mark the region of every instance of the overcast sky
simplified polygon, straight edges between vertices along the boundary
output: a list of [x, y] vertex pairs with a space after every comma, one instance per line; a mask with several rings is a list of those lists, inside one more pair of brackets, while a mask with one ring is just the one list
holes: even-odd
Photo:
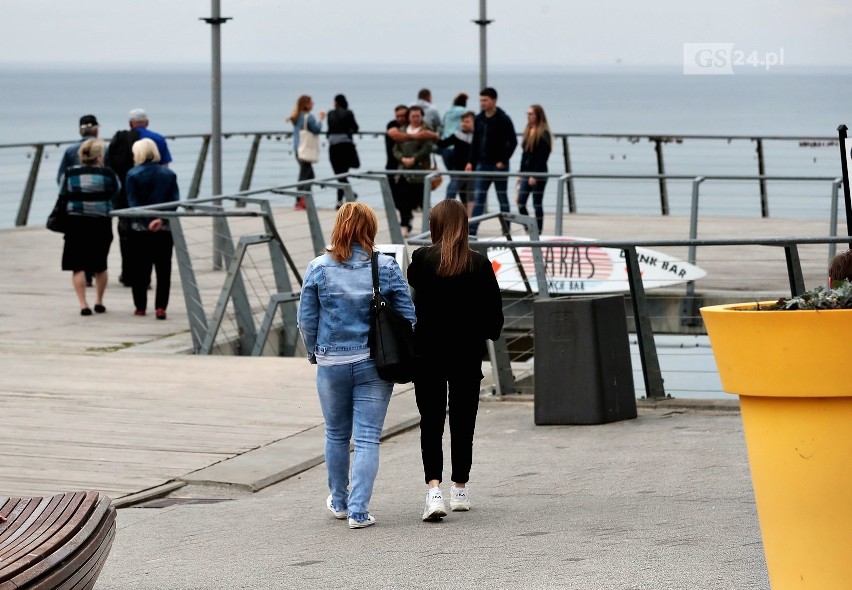
[[[738, 50], [762, 54], [782, 50], [787, 66], [852, 65], [852, 0], [601, 0], [582, 2], [571, 0], [488, 0], [490, 67], [529, 65], [680, 65], [684, 43], [735, 43]], [[223, 63], [322, 64], [453, 64], [476, 67], [478, 63], [478, 32], [472, 20], [478, 17], [479, 0], [431, 0], [412, 2], [401, 0], [221, 0], [222, 15], [235, 18], [223, 27]], [[210, 27], [197, 19], [210, 14], [210, 0], [3, 0], [0, 27], [0, 64], [106, 63], [111, 64], [158, 63], [209, 63]]]

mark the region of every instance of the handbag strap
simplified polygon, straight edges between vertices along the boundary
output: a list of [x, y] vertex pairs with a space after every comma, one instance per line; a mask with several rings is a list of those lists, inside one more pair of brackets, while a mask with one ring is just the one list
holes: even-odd
[[303, 111], [303, 130], [308, 130], [308, 123], [309, 113], [305, 111]]
[[372, 276], [373, 286], [373, 304], [378, 307], [382, 302], [379, 283], [378, 264], [378, 252], [374, 251], [371, 257]]

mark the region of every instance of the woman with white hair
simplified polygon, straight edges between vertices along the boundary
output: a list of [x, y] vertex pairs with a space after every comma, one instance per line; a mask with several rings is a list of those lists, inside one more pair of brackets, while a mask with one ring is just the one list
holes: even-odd
[[[156, 273], [155, 312], [157, 319], [165, 321], [170, 289], [173, 243], [168, 218], [146, 217], [132, 218], [130, 237], [131, 265], [131, 275], [130, 279], [136, 316], [146, 316], [147, 292], [153, 268]], [[134, 142], [132, 149], [135, 166], [126, 174], [126, 190], [129, 207], [137, 207], [179, 201], [179, 192], [175, 173], [160, 164], [160, 153], [154, 141], [146, 138]]]

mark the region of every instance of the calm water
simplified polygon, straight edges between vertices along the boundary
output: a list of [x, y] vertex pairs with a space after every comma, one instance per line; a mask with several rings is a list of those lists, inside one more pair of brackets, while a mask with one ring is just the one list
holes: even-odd
[[[615, 72], [520, 70], [493, 70], [488, 81], [500, 92], [499, 103], [521, 130], [529, 103], [542, 103], [554, 131], [574, 133], [784, 135], [835, 137], [837, 125], [848, 122], [852, 77], [843, 71], [775, 72], [760, 75], [684, 76], [679, 70], [651, 69]], [[153, 129], [166, 135], [210, 132], [210, 80], [207, 68], [129, 71], [56, 69], [23, 70], [0, 67], [0, 144], [73, 140], [79, 115], [96, 113], [105, 138], [126, 125], [126, 113], [133, 107], [147, 108]], [[424, 68], [402, 72], [373, 68], [262, 69], [229, 67], [223, 73], [223, 131], [289, 131], [286, 119], [299, 93], [312, 94], [319, 109], [329, 109], [334, 94], [344, 92], [363, 130], [383, 130], [396, 104], [413, 102], [420, 87], [430, 87], [437, 107], [443, 112], [460, 90], [471, 94], [469, 106], [478, 111], [477, 71]], [[670, 174], [757, 174], [754, 146], [750, 141], [698, 143], [666, 144], [666, 171]], [[574, 173], [655, 174], [654, 146], [648, 142], [573, 139], [571, 155]], [[658, 199], [654, 183], [609, 183], [577, 181], [580, 212], [613, 210], [653, 214]], [[795, 143], [770, 142], [765, 146], [768, 174], [838, 176], [837, 147], [801, 148]], [[32, 159], [31, 148], [0, 150], [0, 228], [12, 225]], [[772, 214], [826, 217], [830, 189], [787, 185], [770, 186]], [[272, 139], [262, 144], [253, 187], [277, 185], [295, 181], [297, 173], [289, 143]], [[723, 199], [707, 205], [723, 215], [754, 215], [757, 210], [756, 183], [728, 189], [708, 182], [704, 190]], [[55, 199], [55, 169], [62, 151], [56, 147], [47, 149], [30, 221], [40, 223]], [[251, 140], [235, 137], [225, 141], [223, 174], [226, 193], [238, 189]], [[181, 189], [187, 190], [201, 142], [182, 139], [171, 144]], [[363, 170], [384, 168], [382, 139], [363, 136], [359, 142]], [[671, 183], [672, 214], [688, 213], [689, 183]], [[319, 177], [332, 174], [325, 155], [316, 167]], [[545, 208], [552, 210], [556, 184], [551, 182], [545, 200]], [[551, 157], [551, 171], [562, 171], [561, 152]], [[204, 179], [202, 197], [210, 182]]]
[[[779, 71], [761, 75], [685, 76], [676, 70], [651, 69], [626, 73], [585, 73], [581, 71], [494, 71], [488, 80], [500, 93], [499, 103], [520, 127], [528, 105], [537, 101], [545, 107], [554, 130], [566, 132], [664, 133], [673, 134], [696, 133], [833, 136], [838, 125], [848, 121], [852, 79], [847, 73], [786, 73]], [[153, 128], [165, 133], [201, 133], [209, 130], [210, 80], [208, 70], [125, 71], [21, 70], [0, 69], [0, 144], [75, 137], [77, 117], [90, 111], [99, 117], [104, 133], [126, 126], [126, 112], [140, 105], [148, 110]], [[363, 129], [383, 129], [397, 103], [412, 103], [419, 87], [430, 87], [438, 109], [445, 110], [460, 90], [472, 95], [470, 106], [476, 106], [478, 76], [475, 71], [439, 71], [431, 69], [401, 73], [374, 69], [318, 70], [227, 70], [223, 74], [223, 130], [281, 130], [298, 94], [312, 94], [319, 109], [330, 107], [334, 94], [345, 93]]]

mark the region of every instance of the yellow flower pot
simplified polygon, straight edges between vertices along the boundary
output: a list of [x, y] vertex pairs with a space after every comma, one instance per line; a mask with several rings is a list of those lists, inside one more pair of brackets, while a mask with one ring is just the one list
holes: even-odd
[[769, 577], [773, 590], [800, 589], [826, 590], [852, 588], [852, 376], [845, 373], [852, 359], [852, 310], [796, 311], [755, 311], [754, 303], [702, 307], [701, 312], [707, 329], [724, 390], [738, 394]]

